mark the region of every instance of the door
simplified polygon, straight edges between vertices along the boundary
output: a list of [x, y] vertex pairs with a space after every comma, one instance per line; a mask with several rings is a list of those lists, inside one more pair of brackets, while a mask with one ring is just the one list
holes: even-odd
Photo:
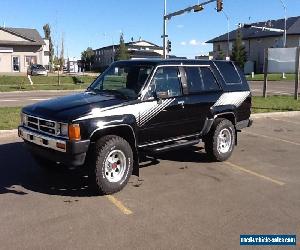
[[185, 104], [185, 111], [187, 123], [186, 124], [186, 129], [189, 134], [199, 133], [203, 128], [207, 119], [212, 117], [210, 109], [218, 99], [222, 92], [220, 87], [210, 67], [208, 66], [187, 66], [183, 67], [185, 72], [184, 78], [183, 78], [186, 83], [188, 90], [188, 95], [186, 95]]
[[13, 71], [16, 72], [20, 72], [20, 62], [19, 57], [15, 56], [13, 58], [12, 56], [13, 66]]
[[156, 72], [152, 78], [145, 102], [154, 102], [154, 107], [144, 116], [147, 118], [147, 122], [141, 125], [139, 136], [139, 143], [141, 144], [149, 142], [158, 141], [169, 139], [185, 134], [184, 119], [185, 115], [183, 111], [184, 107], [184, 97], [182, 94], [182, 90], [181, 79], [178, 67], [174, 66], [165, 66], [157, 68]]

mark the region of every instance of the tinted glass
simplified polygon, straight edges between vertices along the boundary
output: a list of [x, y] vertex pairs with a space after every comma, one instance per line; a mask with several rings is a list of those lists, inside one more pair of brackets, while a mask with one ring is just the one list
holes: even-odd
[[204, 89], [203, 81], [202, 81], [200, 68], [198, 67], [186, 67], [185, 70], [186, 70], [187, 84], [188, 84], [189, 92], [192, 93], [202, 92]]
[[190, 93], [196, 93], [210, 91], [218, 90], [220, 88], [219, 87], [213, 74], [209, 68], [207, 67], [187, 67], [185, 68], [186, 74], [188, 87]]
[[235, 84], [241, 84], [241, 80], [240, 77], [235, 69], [235, 68], [232, 62], [219, 61], [215, 61], [216, 66], [217, 66], [221, 73], [224, 79], [226, 84], [230, 85]]
[[181, 87], [180, 80], [178, 77], [178, 68], [176, 67], [161, 67], [163, 68], [158, 68], [152, 82], [152, 89], [154, 88], [157, 94], [164, 97], [169, 97], [180, 96], [181, 94]]
[[213, 74], [209, 68], [208, 67], [204, 68], [204, 66], [201, 70], [202, 80], [204, 84], [204, 91], [210, 91], [219, 90], [219, 87], [215, 78]]

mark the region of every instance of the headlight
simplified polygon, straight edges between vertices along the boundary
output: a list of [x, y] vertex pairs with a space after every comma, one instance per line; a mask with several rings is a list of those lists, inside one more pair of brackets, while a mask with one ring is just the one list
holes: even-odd
[[26, 114], [22, 113], [20, 114], [21, 124], [22, 125], [27, 125], [28, 117]]
[[59, 123], [59, 135], [64, 136], [68, 136], [68, 124], [63, 123]]

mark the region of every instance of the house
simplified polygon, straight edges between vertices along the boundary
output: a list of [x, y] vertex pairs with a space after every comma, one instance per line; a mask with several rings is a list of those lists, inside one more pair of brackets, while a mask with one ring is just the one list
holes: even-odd
[[[143, 58], [161, 58], [163, 54], [163, 49], [162, 47], [150, 42], [143, 40], [139, 39], [141, 40], [125, 43], [125, 44], [128, 50], [130, 58], [132, 59]], [[102, 69], [107, 67], [108, 66], [114, 61], [116, 56], [116, 52], [118, 51], [119, 45], [112, 45], [104, 47], [94, 50], [94, 54], [95, 56], [94, 61], [93, 68], [98, 68]]]
[[[254, 62], [254, 67], [256, 72], [263, 72], [264, 57], [264, 53], [265, 49], [270, 48], [278, 48], [283, 47], [284, 32], [279, 32], [257, 29], [259, 28], [239, 28], [229, 33], [229, 55], [233, 54], [232, 53], [233, 43], [236, 39], [237, 31], [240, 30], [243, 38], [243, 43], [247, 52], [247, 56], [248, 60]], [[300, 46], [300, 16], [296, 17], [291, 17], [287, 19], [287, 38], [286, 47], [295, 47]], [[215, 57], [213, 58], [223, 57], [227, 54], [228, 42], [228, 33], [221, 35], [206, 42], [213, 44], [213, 52], [210, 53]], [[278, 20], [272, 20], [255, 23], [252, 23], [251, 26], [262, 27], [284, 30], [284, 25], [285, 21], [283, 18]]]
[[0, 27], [0, 72], [27, 72], [27, 69], [30, 64], [41, 64], [47, 67], [49, 66], [49, 41], [46, 39], [42, 39], [42, 38], [36, 29], [22, 28], [18, 28]]

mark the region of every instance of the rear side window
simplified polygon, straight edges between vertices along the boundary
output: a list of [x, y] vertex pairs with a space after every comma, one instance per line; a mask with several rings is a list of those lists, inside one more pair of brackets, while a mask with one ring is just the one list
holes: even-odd
[[187, 83], [189, 91], [189, 93], [195, 93], [211, 91], [219, 90], [219, 87], [215, 78], [209, 67], [185, 67]]
[[215, 63], [220, 72], [224, 79], [226, 84], [228, 85], [241, 84], [243, 84], [242, 83], [241, 79], [232, 62], [219, 61], [215, 61]]

